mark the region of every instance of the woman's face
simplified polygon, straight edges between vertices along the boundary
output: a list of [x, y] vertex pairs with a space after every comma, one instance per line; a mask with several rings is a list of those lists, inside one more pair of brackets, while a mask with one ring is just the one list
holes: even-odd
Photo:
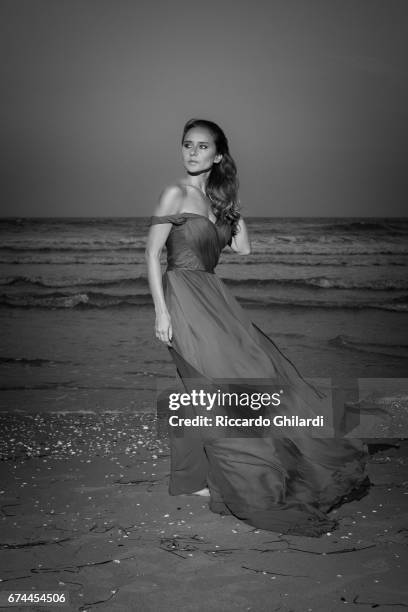
[[211, 170], [212, 165], [221, 161], [222, 155], [217, 153], [216, 146], [212, 134], [204, 128], [200, 128], [196, 127], [189, 130], [185, 136], [182, 145], [182, 153], [185, 169], [190, 173], [197, 174]]

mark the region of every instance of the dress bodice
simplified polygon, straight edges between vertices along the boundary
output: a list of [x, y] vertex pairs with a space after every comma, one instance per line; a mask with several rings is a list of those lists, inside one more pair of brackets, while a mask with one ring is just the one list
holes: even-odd
[[156, 216], [151, 216], [151, 225], [158, 224], [171, 223], [172, 227], [166, 241], [167, 255], [167, 270], [182, 269], [201, 270], [212, 273], [218, 262], [221, 252], [227, 244], [231, 244], [232, 236], [231, 226], [218, 220], [214, 223], [206, 216], [196, 213], [185, 212], [176, 215]]

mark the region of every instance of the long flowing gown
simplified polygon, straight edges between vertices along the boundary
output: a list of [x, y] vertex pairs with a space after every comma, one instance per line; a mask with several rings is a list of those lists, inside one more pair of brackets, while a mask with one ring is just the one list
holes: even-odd
[[[287, 427], [278, 432], [276, 427], [249, 427], [243, 428], [204, 426], [198, 428], [184, 428], [182, 435], [170, 426], [171, 455], [170, 494], [175, 495], [194, 492], [208, 486], [210, 490], [210, 510], [222, 514], [232, 514], [254, 527], [284, 533], [317, 536], [335, 527], [336, 522], [326, 514], [341, 503], [366, 495], [369, 484], [366, 472], [367, 448], [361, 441], [335, 437], [329, 428], [322, 432], [305, 427]], [[263, 416], [275, 414], [311, 418], [328, 413], [329, 408], [326, 395], [304, 380], [295, 367], [270, 338], [251, 322], [247, 314], [214, 271], [223, 248], [232, 241], [231, 226], [195, 213], [186, 212], [175, 215], [151, 217], [151, 224], [167, 223], [172, 225], [167, 240], [167, 269], [163, 277], [164, 293], [172, 324], [173, 336], [170, 351], [186, 391], [197, 389], [197, 380], [205, 389], [248, 389], [247, 380], [269, 381], [271, 388], [283, 390], [284, 402], [277, 408], [263, 410]], [[218, 414], [243, 415], [243, 410], [237, 405], [226, 409], [218, 405]], [[183, 413], [192, 417], [203, 414], [203, 410], [190, 406]], [[223, 384], [225, 380], [233, 382], [229, 385]]]

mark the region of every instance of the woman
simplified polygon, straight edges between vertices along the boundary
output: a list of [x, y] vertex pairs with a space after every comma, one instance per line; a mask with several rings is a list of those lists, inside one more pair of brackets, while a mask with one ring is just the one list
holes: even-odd
[[[328, 416], [328, 404], [326, 396], [307, 383], [271, 339], [252, 323], [245, 312], [213, 271], [223, 250], [228, 244], [235, 253], [246, 255], [251, 252], [246, 225], [238, 210], [238, 183], [235, 163], [230, 155], [227, 138], [219, 126], [207, 120], [193, 119], [185, 125], [182, 138], [182, 155], [186, 176], [177, 183], [166, 188], [152, 218], [146, 253], [149, 282], [156, 312], [156, 337], [168, 345], [186, 391], [197, 389], [197, 381], [205, 389], [233, 391], [255, 389], [254, 379], [281, 391], [283, 399], [278, 412], [274, 406], [263, 409], [262, 416], [283, 415], [289, 417], [314, 418], [318, 415]], [[170, 426], [171, 458], [170, 495], [189, 494], [210, 495], [210, 509], [215, 512], [232, 514], [256, 527], [281, 532], [317, 536], [335, 527], [335, 521], [328, 518], [327, 512], [340, 503], [363, 495], [369, 485], [365, 470], [367, 451], [360, 441], [334, 438], [330, 427], [312, 435], [306, 428], [287, 427], [282, 434], [276, 428], [263, 424], [240, 428], [208, 426], [208, 420], [199, 429], [185, 428], [181, 436]], [[227, 408], [219, 403], [215, 406], [218, 416], [249, 416], [250, 408], [244, 409], [237, 403]], [[165, 244], [167, 248], [168, 267], [162, 280], [159, 255]], [[190, 406], [184, 413], [189, 416], [202, 416], [207, 411]]]

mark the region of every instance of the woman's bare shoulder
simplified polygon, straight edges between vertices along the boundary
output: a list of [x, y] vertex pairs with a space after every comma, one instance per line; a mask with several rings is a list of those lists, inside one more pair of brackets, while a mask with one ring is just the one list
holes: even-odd
[[162, 191], [159, 197], [159, 201], [154, 211], [154, 216], [173, 215], [181, 212], [184, 193], [184, 188], [178, 183], [173, 183], [166, 186]]

